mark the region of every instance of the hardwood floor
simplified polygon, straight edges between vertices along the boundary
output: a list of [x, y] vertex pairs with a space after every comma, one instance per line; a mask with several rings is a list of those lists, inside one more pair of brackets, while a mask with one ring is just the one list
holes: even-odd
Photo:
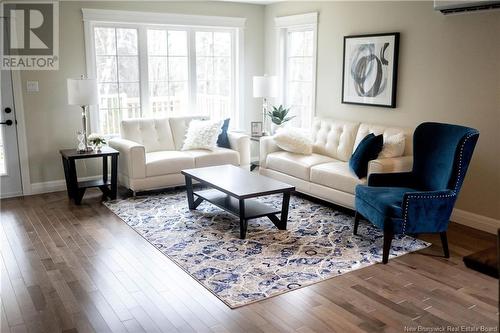
[[100, 203], [98, 191], [89, 191], [80, 207], [70, 203], [65, 193], [61, 192], [1, 201], [1, 332], [238, 332], [408, 332], [419, 327], [477, 326], [498, 327], [498, 280], [465, 268], [461, 256], [495, 245], [495, 236], [456, 224], [450, 226], [449, 235], [451, 259], [442, 258], [439, 235], [421, 237], [436, 244], [425, 250], [390, 260], [387, 265], [378, 264], [316, 284], [234, 310], [230, 309], [152, 246]]

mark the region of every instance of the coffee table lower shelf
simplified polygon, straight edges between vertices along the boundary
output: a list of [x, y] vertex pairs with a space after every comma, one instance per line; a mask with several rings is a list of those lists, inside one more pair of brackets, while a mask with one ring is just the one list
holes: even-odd
[[[216, 189], [208, 189], [210, 190], [195, 191], [193, 194], [198, 197], [209, 202], [222, 209], [240, 218], [240, 213], [239, 200]], [[260, 202], [254, 199], [246, 199], [244, 202], [244, 219], [252, 219], [281, 213], [281, 209], [278, 209]]]

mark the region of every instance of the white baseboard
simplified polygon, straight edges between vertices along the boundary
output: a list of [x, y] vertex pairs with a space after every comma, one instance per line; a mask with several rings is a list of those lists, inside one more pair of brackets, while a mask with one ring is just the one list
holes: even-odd
[[473, 213], [459, 209], [454, 209], [451, 217], [451, 221], [464, 225], [490, 233], [497, 234], [498, 230], [500, 227], [500, 220], [485, 216]]
[[[454, 209], [451, 217], [451, 221], [477, 229], [490, 233], [496, 234], [498, 229], [500, 228], [500, 220], [458, 209]], [[30, 194], [40, 194], [66, 190], [66, 184], [64, 179], [60, 180], [36, 183], [31, 183], [32, 193]], [[85, 177], [78, 179], [83, 181], [99, 179], [102, 176], [93, 176], [89, 177]]]
[[[61, 180], [58, 180], [45, 182], [33, 183], [31, 185], [31, 195], [47, 193], [55, 192], [60, 191], [66, 191], [66, 183], [64, 179]], [[103, 176], [91, 176], [79, 178], [79, 181], [83, 181], [96, 180], [101, 178]]]

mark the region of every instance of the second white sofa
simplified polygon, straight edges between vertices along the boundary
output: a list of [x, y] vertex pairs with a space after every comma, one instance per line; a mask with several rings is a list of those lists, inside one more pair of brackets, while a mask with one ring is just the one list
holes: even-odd
[[369, 162], [368, 175], [372, 173], [399, 172], [412, 170], [412, 131], [408, 129], [388, 127], [385, 126], [323, 118], [316, 118], [313, 123], [311, 135], [314, 143], [313, 148], [313, 154], [307, 155], [296, 154], [282, 150], [276, 144], [271, 136], [262, 138], [260, 142], [260, 174], [274, 178], [295, 186], [297, 191], [349, 208], [354, 208], [354, 191], [357, 184], [366, 184], [367, 178], [359, 179], [349, 168], [348, 161], [359, 143], [368, 133], [393, 135], [399, 133], [405, 133], [405, 149], [402, 157], [376, 159]]
[[135, 192], [184, 185], [185, 181], [181, 171], [185, 169], [228, 164], [245, 167], [249, 167], [250, 161], [250, 137], [244, 134], [233, 132], [227, 132], [231, 149], [217, 147], [214, 151], [206, 150], [193, 150], [181, 151], [189, 123], [192, 119], [209, 119], [206, 117], [194, 116], [189, 117], [154, 118], [150, 119], [130, 119], [121, 121], [121, 137], [109, 140], [109, 145], [120, 152], [118, 172], [119, 182], [123, 185]]

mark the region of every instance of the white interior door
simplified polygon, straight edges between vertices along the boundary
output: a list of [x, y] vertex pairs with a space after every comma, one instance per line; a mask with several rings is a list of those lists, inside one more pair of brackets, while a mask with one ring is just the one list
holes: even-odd
[[22, 187], [18, 144], [17, 135], [17, 124], [14, 105], [12, 82], [12, 75], [11, 71], [4, 70], [0, 70], [0, 122], [1, 122], [0, 129], [0, 197], [3, 198], [22, 195]]

